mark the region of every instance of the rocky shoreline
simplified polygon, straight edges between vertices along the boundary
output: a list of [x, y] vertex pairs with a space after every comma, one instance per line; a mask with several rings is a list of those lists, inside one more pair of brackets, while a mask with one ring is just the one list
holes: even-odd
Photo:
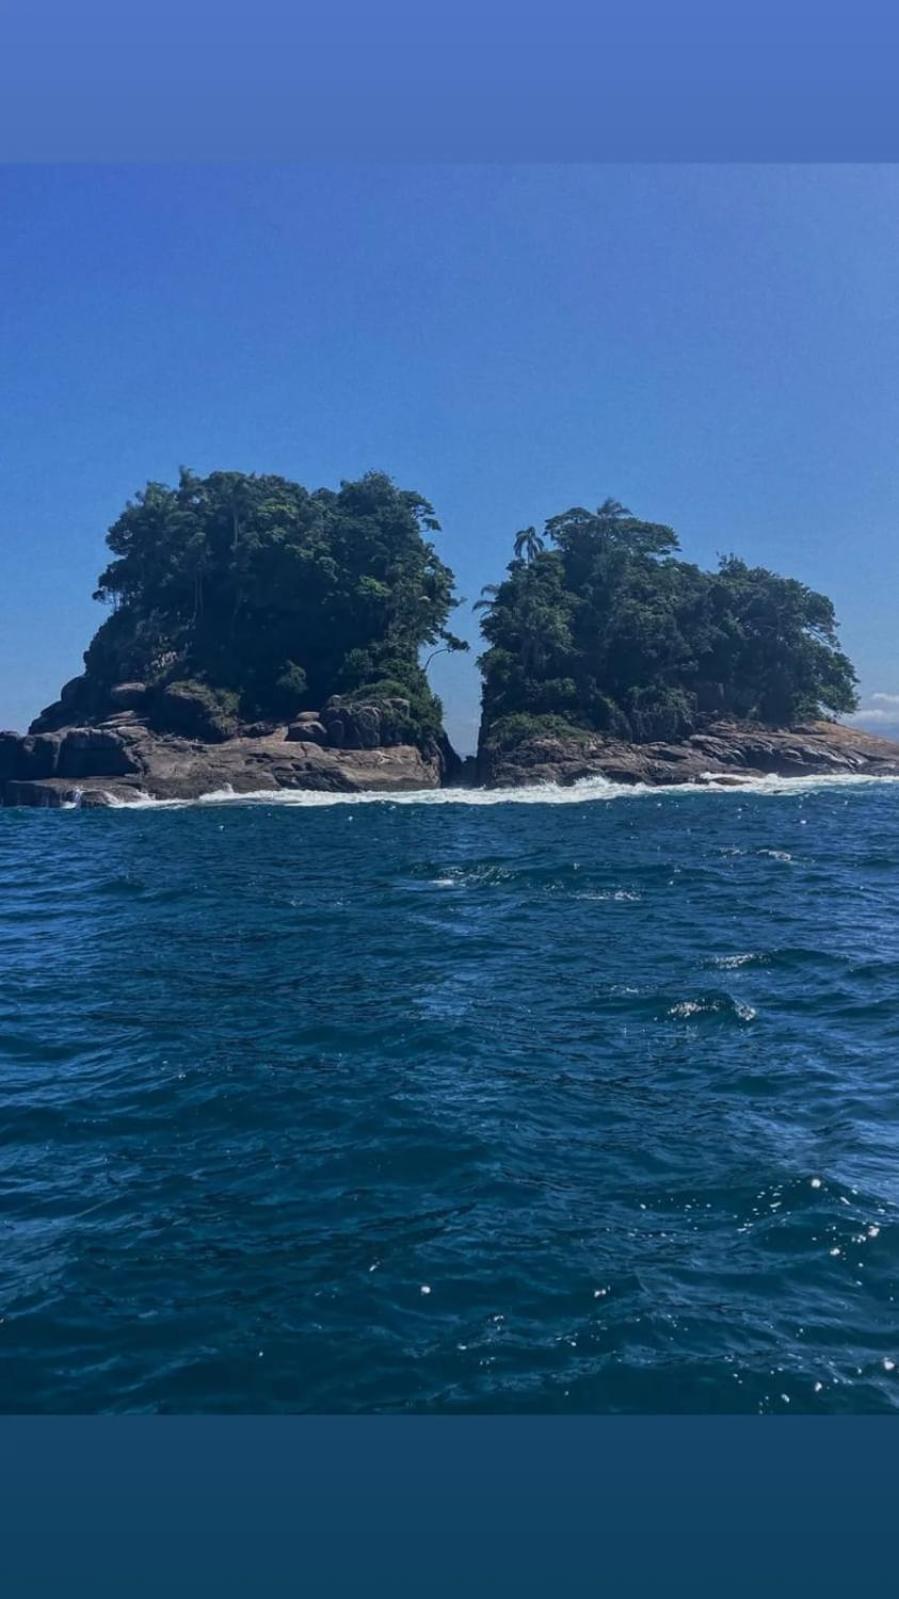
[[261, 723], [243, 726], [230, 738], [192, 736], [158, 729], [132, 709], [125, 709], [92, 726], [59, 726], [23, 735], [0, 732], [0, 802], [5, 806], [59, 807], [73, 802], [87, 808], [123, 804], [143, 799], [192, 800], [223, 790], [245, 793], [298, 789], [331, 793], [394, 792], [439, 788], [461, 765], [445, 740], [425, 749], [392, 739], [381, 708], [330, 703], [321, 713], [308, 713], [291, 724]]
[[653, 785], [714, 782], [726, 784], [770, 774], [789, 777], [828, 775], [862, 775], [899, 776], [899, 744], [842, 724], [822, 721], [781, 729], [723, 721], [709, 723], [704, 729], [679, 742], [627, 743], [598, 735], [537, 737], [506, 751], [483, 742], [478, 761], [479, 780], [487, 786], [500, 788], [547, 783], [569, 785], [585, 778], [601, 776], [616, 782]]
[[445, 740], [424, 751], [409, 743], [392, 743], [374, 708], [331, 703], [320, 713], [309, 712], [290, 725], [257, 724], [239, 729], [239, 735], [214, 741], [156, 730], [132, 709], [113, 714], [95, 726], [64, 726], [23, 735], [0, 733], [0, 801], [5, 806], [57, 807], [75, 802], [87, 808], [123, 804], [147, 798], [190, 801], [226, 789], [238, 794], [289, 789], [336, 793], [407, 792], [453, 786], [504, 788], [550, 784], [568, 785], [593, 776], [630, 784], [736, 783], [758, 776], [870, 775], [899, 776], [899, 745], [842, 724], [817, 722], [785, 730], [717, 722], [679, 743], [630, 744], [596, 735], [535, 738], [506, 751], [483, 746], [477, 761], [460, 762]]

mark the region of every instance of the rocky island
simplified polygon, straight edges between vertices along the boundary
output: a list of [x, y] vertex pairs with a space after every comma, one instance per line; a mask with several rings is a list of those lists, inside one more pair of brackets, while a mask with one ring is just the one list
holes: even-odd
[[680, 558], [677, 535], [666, 525], [642, 521], [613, 499], [592, 510], [577, 506], [549, 519], [540, 535], [533, 526], [518, 532], [504, 582], [487, 587], [478, 606], [484, 611], [483, 706], [477, 765], [480, 782], [505, 787], [542, 782], [571, 783], [594, 775], [628, 783], [737, 782], [749, 776], [843, 774], [899, 775], [899, 745], [842, 724], [836, 718], [856, 709], [855, 669], [839, 647], [833, 607], [829, 599], [795, 580], [726, 555], [710, 573]]
[[85, 669], [22, 735], [0, 732], [0, 799], [4, 805], [85, 806], [296, 789], [341, 793], [414, 791], [465, 782], [503, 788], [601, 777], [626, 783], [736, 783], [752, 775], [899, 774], [899, 746], [836, 721], [856, 706], [854, 668], [839, 648], [831, 601], [800, 583], [728, 556], [710, 573], [681, 560], [672, 529], [639, 520], [613, 500], [591, 512], [577, 507], [517, 534], [505, 580], [483, 593], [483, 711], [477, 759], [464, 764], [450, 747], [420, 653], [467, 648], [445, 625], [456, 602], [453, 576], [425, 535], [439, 528], [429, 503], [379, 473], [314, 493], [285, 479], [219, 472], [202, 479], [184, 470], [176, 488], [152, 483], [128, 505], [107, 536], [113, 558], [95, 595], [113, 606], [85, 654]]
[[441, 707], [419, 662], [420, 651], [468, 648], [445, 627], [455, 603], [453, 576], [426, 535], [439, 527], [429, 502], [377, 472], [332, 490], [310, 491], [284, 478], [217, 472], [203, 479], [183, 469], [177, 487], [151, 483], [127, 505], [106, 538], [114, 558], [101, 576], [95, 597], [113, 607], [85, 653], [84, 670], [32, 724], [27, 736], [0, 732], [0, 796], [5, 805], [115, 804], [139, 798], [190, 799], [227, 788], [239, 793], [295, 788], [341, 792], [424, 789], [450, 780], [461, 766], [443, 731]]

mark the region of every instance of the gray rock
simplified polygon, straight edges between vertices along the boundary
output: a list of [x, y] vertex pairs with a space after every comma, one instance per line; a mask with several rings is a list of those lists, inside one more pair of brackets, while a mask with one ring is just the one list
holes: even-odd
[[326, 704], [319, 716], [327, 734], [327, 742], [331, 747], [350, 749], [374, 749], [402, 743], [408, 721], [409, 701], [393, 699], [379, 703], [345, 702], [335, 696]]
[[89, 809], [115, 801], [126, 803], [144, 795], [164, 799], [192, 799], [228, 788], [236, 793], [266, 792], [284, 788], [351, 793], [369, 790], [385, 792], [438, 788], [443, 780], [446, 762], [439, 750], [424, 753], [409, 743], [386, 748], [335, 749], [315, 740], [324, 736], [324, 725], [307, 719], [296, 724], [298, 736], [287, 737], [283, 726], [225, 739], [203, 741], [153, 729], [143, 720], [118, 720], [114, 725], [92, 726], [69, 725], [52, 735], [0, 734], [0, 801], [6, 805], [59, 806], [76, 800]]
[[615, 782], [656, 784], [697, 783], [717, 774], [802, 776], [859, 772], [871, 775], [899, 775], [899, 745], [843, 724], [819, 722], [789, 729], [772, 729], [746, 724], [718, 722], [679, 742], [632, 744], [595, 734], [587, 738], [537, 737], [506, 751], [490, 748], [489, 737], [483, 740], [478, 759], [479, 780], [491, 787], [508, 787], [546, 783], [570, 784], [589, 776], [602, 776]]
[[140, 771], [140, 765], [119, 733], [111, 729], [86, 728], [69, 730], [61, 736], [56, 774], [62, 778], [81, 779], [106, 775], [121, 776]]
[[324, 746], [329, 743], [328, 731], [321, 721], [313, 719], [308, 721], [298, 720], [289, 726], [286, 733], [287, 742], [295, 742], [302, 741]]

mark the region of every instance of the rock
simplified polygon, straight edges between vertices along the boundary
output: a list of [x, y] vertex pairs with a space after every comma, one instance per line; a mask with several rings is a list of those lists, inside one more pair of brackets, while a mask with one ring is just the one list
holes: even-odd
[[81, 809], [102, 809], [109, 808], [114, 802], [114, 795], [109, 791], [95, 789], [82, 792], [78, 800]]
[[146, 684], [139, 682], [124, 682], [114, 685], [109, 691], [109, 701], [113, 708], [119, 710], [140, 710], [146, 706], [148, 695], [148, 690]]
[[307, 721], [299, 720], [293, 723], [287, 728], [286, 737], [287, 741], [292, 742], [302, 741], [324, 746], [329, 743], [328, 732], [322, 722], [316, 719]]
[[61, 690], [58, 701], [45, 708], [32, 723], [29, 730], [32, 735], [56, 731], [64, 727], [86, 722], [97, 713], [96, 690], [85, 675], [80, 675], [68, 681]]
[[10, 779], [18, 778], [20, 768], [22, 739], [20, 735], [10, 731], [1, 731], [0, 736], [0, 784]]
[[62, 741], [60, 734], [28, 735], [21, 740], [20, 746], [18, 768], [15, 775], [24, 780], [35, 780], [55, 776], [57, 772], [60, 746]]
[[508, 787], [546, 783], [570, 784], [586, 777], [601, 776], [615, 782], [657, 784], [695, 783], [731, 773], [743, 779], [764, 774], [790, 776], [859, 773], [874, 775], [899, 775], [899, 745], [843, 724], [818, 722], [787, 729], [772, 729], [749, 724], [716, 722], [679, 742], [632, 744], [599, 735], [532, 738], [507, 751], [494, 748], [483, 738], [478, 758], [478, 780], [490, 787]]
[[3, 802], [5, 806], [23, 806], [47, 808], [57, 808], [67, 803], [72, 803], [78, 798], [78, 790], [72, 784], [61, 782], [53, 777], [42, 781], [10, 780], [4, 786]]
[[477, 771], [477, 758], [471, 755], [464, 757], [459, 757], [453, 750], [452, 755], [452, 761], [444, 764], [444, 786], [459, 788], [470, 788], [478, 786]]
[[113, 729], [69, 729], [61, 738], [56, 769], [56, 775], [65, 778], [80, 779], [104, 775], [121, 776], [140, 771], [140, 765], [120, 734]]
[[409, 701], [395, 696], [373, 704], [359, 701], [348, 702], [336, 695], [326, 703], [319, 716], [326, 731], [329, 747], [352, 749], [371, 749], [403, 743], [408, 736], [410, 709]]
[[215, 792], [272, 792], [282, 788], [330, 792], [354, 793], [369, 790], [384, 792], [437, 788], [443, 777], [439, 753], [425, 754], [410, 744], [383, 749], [339, 750], [316, 744], [305, 735], [301, 740], [287, 740], [283, 726], [270, 734], [203, 743], [138, 725], [124, 728], [67, 728], [57, 735], [38, 737], [0, 736], [0, 796], [5, 805], [57, 806], [76, 801], [87, 808], [145, 797], [191, 800]]

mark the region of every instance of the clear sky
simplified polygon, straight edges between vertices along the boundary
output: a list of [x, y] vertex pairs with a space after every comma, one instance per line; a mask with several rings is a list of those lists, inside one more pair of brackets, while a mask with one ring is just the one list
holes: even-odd
[[[470, 601], [503, 570], [516, 528], [611, 494], [640, 514], [675, 526], [687, 557], [706, 564], [730, 550], [819, 586], [836, 601], [845, 647], [859, 667], [868, 726], [899, 729], [896, 599], [899, 581], [899, 167], [254, 165], [229, 166], [0, 168], [0, 371], [4, 388], [0, 432], [0, 726], [22, 728], [73, 674], [103, 612], [89, 597], [104, 559], [103, 535], [129, 496], [149, 479], [173, 480], [179, 466], [280, 472], [316, 488], [376, 467], [430, 497], [444, 527], [437, 541], [468, 602], [452, 625], [476, 641]], [[474, 654], [436, 661], [431, 670], [457, 744], [474, 747], [478, 693]]]

